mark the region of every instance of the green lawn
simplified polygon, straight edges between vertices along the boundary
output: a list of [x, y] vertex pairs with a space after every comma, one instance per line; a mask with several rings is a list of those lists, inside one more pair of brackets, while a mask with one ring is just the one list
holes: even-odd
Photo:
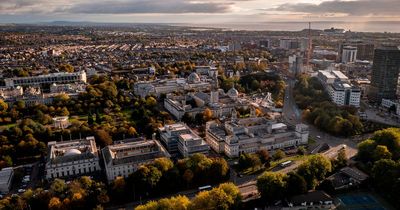
[[280, 160], [274, 161], [271, 162], [270, 167], [265, 170], [271, 170], [280, 164], [287, 161], [295, 161], [306, 160], [308, 157], [308, 155], [295, 155], [297, 156], [292, 156], [284, 158]]
[[0, 126], [0, 131], [2, 131], [6, 129], [10, 128], [16, 125], [15, 123], [10, 123], [12, 124], [8, 124]]

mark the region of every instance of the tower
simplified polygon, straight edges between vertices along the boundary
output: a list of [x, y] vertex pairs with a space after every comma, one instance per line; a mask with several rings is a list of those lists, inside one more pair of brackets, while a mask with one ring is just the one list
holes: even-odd
[[385, 46], [375, 50], [372, 71], [371, 79], [371, 83], [370, 87], [368, 91], [368, 99], [372, 102], [380, 103], [382, 99], [396, 99], [396, 93], [400, 68], [400, 48], [396, 46]]

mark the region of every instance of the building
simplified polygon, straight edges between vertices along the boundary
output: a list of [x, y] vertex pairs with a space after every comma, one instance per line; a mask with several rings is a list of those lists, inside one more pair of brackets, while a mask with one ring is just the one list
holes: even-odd
[[347, 63], [352, 63], [356, 61], [357, 57], [357, 48], [352, 46], [344, 46], [343, 49], [342, 53], [341, 62], [346, 64]]
[[56, 117], [52, 118], [53, 122], [53, 126], [58, 129], [63, 129], [69, 127], [70, 123], [69, 121], [69, 117], [67, 116], [58, 116], [60, 117]]
[[207, 155], [209, 152], [210, 147], [209, 146], [203, 139], [196, 134], [192, 132], [191, 133], [179, 135], [178, 142], [178, 149], [181, 154], [183, 157], [187, 157], [193, 154], [197, 153], [201, 153]]
[[319, 70], [317, 76], [318, 78], [324, 86], [330, 97], [332, 101], [336, 104], [340, 106], [347, 105], [358, 107], [360, 106], [361, 94], [361, 89], [355, 86], [350, 83], [348, 77], [343, 74], [342, 72], [333, 70]]
[[368, 98], [371, 102], [380, 103], [383, 98], [388, 99], [396, 99], [396, 94], [398, 82], [400, 67], [400, 48], [396, 46], [386, 46], [375, 49], [373, 65], [372, 69], [371, 82], [368, 94]]
[[338, 172], [328, 177], [326, 180], [327, 181], [331, 182], [332, 185], [335, 190], [338, 190], [345, 189], [358, 186], [362, 184], [367, 180], [369, 176], [363, 172], [356, 168], [352, 167], [347, 167], [347, 166], [343, 168]]
[[48, 142], [48, 153], [45, 168], [45, 175], [47, 179], [50, 179], [62, 177], [79, 176], [92, 173], [100, 170], [99, 157], [97, 148], [94, 137], [86, 137], [88, 138], [74, 140], [57, 142], [55, 141]]
[[86, 73], [85, 71], [81, 71], [77, 72], [70, 73], [66, 72], [54, 73], [44, 75], [34, 76], [24, 77], [20, 77], [8, 78], [4, 79], [5, 85], [7, 87], [26, 86], [41, 85], [45, 84], [62, 83], [60, 84], [67, 83], [73, 83], [78, 82], [78, 83], [82, 82], [85, 83], [87, 82]]
[[309, 132], [307, 125], [301, 124], [296, 125], [295, 128], [289, 127], [285, 124], [267, 120], [266, 118], [259, 117], [255, 117], [254, 111], [250, 111], [252, 112], [251, 116], [247, 118], [237, 119], [237, 115], [236, 111], [233, 111], [231, 120], [227, 120], [224, 122], [211, 121], [206, 123], [206, 140], [213, 150], [214, 150], [218, 153], [224, 154], [231, 158], [238, 157], [243, 153], [254, 153], [262, 149], [271, 150], [282, 149], [307, 144]]
[[12, 183], [14, 174], [13, 169], [12, 167], [8, 167], [0, 170], [0, 192], [5, 194], [9, 193], [9, 191], [11, 188]]
[[226, 93], [221, 89], [214, 88], [211, 92], [190, 92], [187, 94], [181, 95], [183, 94], [176, 95], [172, 94], [168, 94], [164, 101], [164, 108], [176, 118], [180, 120], [185, 114], [190, 116], [194, 118], [198, 113], [203, 113], [207, 108], [212, 112], [214, 117], [229, 117], [233, 109], [238, 108], [245, 108], [245, 109], [249, 107], [249, 102], [237, 91], [235, 87], [233, 87], [226, 92]]
[[209, 150], [209, 147], [206, 142], [191, 130], [186, 124], [182, 123], [174, 123], [176, 124], [166, 125], [164, 127], [160, 127], [159, 130], [161, 141], [165, 146], [170, 153], [175, 155], [179, 152], [182, 156], [186, 157], [194, 153], [200, 153], [207, 154]]
[[289, 56], [289, 68], [290, 72], [294, 74], [294, 75], [298, 75], [302, 73], [303, 73], [303, 60], [304, 60], [302, 56], [298, 55], [291, 55], [293, 56]]
[[102, 149], [102, 154], [104, 162], [104, 165], [108, 182], [115, 180], [115, 178], [120, 176], [125, 177], [134, 172], [139, 166], [150, 163], [157, 158], [165, 157], [169, 158], [170, 156], [163, 146], [156, 140], [132, 139], [114, 142], [113, 146], [112, 144]]
[[205, 91], [210, 90], [213, 83], [211, 79], [202, 78], [196, 73], [194, 72], [189, 75], [187, 79], [183, 78], [172, 79], [160, 80], [137, 82], [134, 85], [134, 93], [139, 96], [144, 97], [151, 95], [157, 96], [158, 97], [162, 94], [166, 94], [176, 92], [199, 91]]
[[311, 191], [313, 192], [308, 192], [305, 194], [297, 195], [292, 197], [288, 199], [288, 207], [283, 207], [282, 210], [293, 210], [312, 209], [320, 209], [327, 210], [336, 209], [336, 207], [334, 203], [334, 199], [329, 195], [323, 191]]
[[299, 49], [301, 44], [300, 44], [299, 40], [293, 39], [281, 39], [280, 41], [280, 45], [279, 45], [281, 49]]

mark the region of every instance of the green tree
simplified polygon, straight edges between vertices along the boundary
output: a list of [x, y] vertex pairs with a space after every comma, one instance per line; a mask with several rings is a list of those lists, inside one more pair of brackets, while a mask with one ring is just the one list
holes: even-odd
[[392, 154], [391, 154], [386, 146], [382, 145], [377, 145], [373, 153], [373, 159], [377, 161], [377, 160], [386, 159], [390, 159], [392, 158]]
[[285, 152], [279, 149], [277, 150], [276, 150], [272, 157], [273, 157], [274, 160], [279, 160], [285, 158], [286, 156]]
[[112, 144], [112, 139], [108, 132], [102, 129], [98, 129], [97, 131], [96, 129], [94, 133], [95, 137], [95, 138], [99, 145], [103, 147], [108, 145]]
[[257, 188], [260, 193], [262, 198], [267, 201], [271, 202], [282, 199], [284, 196], [285, 191], [286, 187], [286, 175], [282, 174], [283, 173], [271, 172], [265, 172], [257, 178]]
[[307, 192], [307, 183], [303, 177], [294, 172], [291, 172], [287, 174], [286, 182], [287, 184], [287, 188], [286, 193], [287, 191], [287, 196], [291, 196], [296, 195], [303, 194]]
[[298, 174], [303, 177], [306, 180], [308, 189], [314, 189], [318, 182], [324, 179], [327, 173], [331, 172], [332, 168], [331, 162], [327, 158], [323, 156], [318, 154], [319, 155], [314, 155], [312, 156], [306, 161], [298, 167]]
[[372, 160], [372, 156], [374, 149], [375, 151], [376, 145], [375, 140], [369, 139], [358, 144], [358, 149], [357, 158], [361, 160], [362, 161], [366, 162]]

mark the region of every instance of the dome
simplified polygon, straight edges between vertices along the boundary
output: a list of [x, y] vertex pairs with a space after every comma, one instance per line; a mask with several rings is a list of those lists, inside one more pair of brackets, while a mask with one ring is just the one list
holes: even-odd
[[195, 83], [200, 82], [200, 78], [197, 73], [193, 73], [195, 72], [191, 73], [188, 77], [188, 79], [187, 79], [189, 83]]
[[229, 91], [228, 89], [227, 95], [232, 98], [234, 98], [238, 97], [239, 93], [233, 86]]
[[78, 155], [82, 154], [80, 153], [82, 152], [77, 149], [71, 149], [67, 151], [64, 155], [65, 156]]

